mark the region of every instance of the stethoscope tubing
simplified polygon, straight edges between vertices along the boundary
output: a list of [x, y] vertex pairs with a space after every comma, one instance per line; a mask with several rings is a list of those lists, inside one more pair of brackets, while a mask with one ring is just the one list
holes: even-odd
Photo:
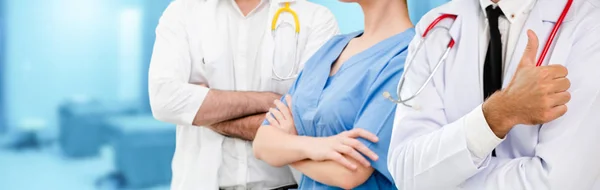
[[[404, 85], [406, 74], [414, 62], [414, 58], [410, 59], [402, 76], [397, 87], [397, 93], [398, 99], [393, 99], [389, 92], [384, 92], [384, 97], [397, 104], [402, 104], [408, 107], [413, 107], [407, 104], [408, 101], [412, 100], [418, 96], [431, 81], [433, 77], [443, 62], [445, 62], [452, 48], [454, 47], [455, 43], [454, 39], [451, 39], [446, 50], [426, 80], [416, 92], [416, 93], [403, 100], [401, 96]], [[549, 52], [550, 49], [572, 5], [573, 0], [568, 0], [556, 24], [553, 28], [548, 38], [544, 47], [536, 64], [538, 67], [542, 65]], [[420, 42], [416, 49], [415, 56], [420, 51], [423, 45], [426, 41], [429, 33], [435, 29], [436, 27], [442, 20], [449, 19], [455, 20], [457, 17], [457, 15], [443, 14], [432, 22], [425, 31]]]

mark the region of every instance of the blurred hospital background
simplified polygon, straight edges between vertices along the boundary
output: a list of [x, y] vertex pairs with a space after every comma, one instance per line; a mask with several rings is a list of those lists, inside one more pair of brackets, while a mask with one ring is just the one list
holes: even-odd
[[[0, 0], [0, 190], [30, 190], [157, 189], [168, 189], [170, 178], [170, 164], [175, 145], [175, 125], [155, 121], [150, 114], [147, 93], [147, 70], [154, 40], [154, 32], [158, 19], [171, 0]], [[341, 3], [335, 0], [312, 0], [330, 8], [338, 19], [342, 32], [346, 33], [362, 29], [362, 14], [358, 5]], [[448, 0], [408, 0], [412, 17], [415, 22], [430, 9]]]

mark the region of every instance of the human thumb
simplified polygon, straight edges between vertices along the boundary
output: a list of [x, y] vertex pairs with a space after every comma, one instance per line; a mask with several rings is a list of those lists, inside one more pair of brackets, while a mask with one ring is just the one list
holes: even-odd
[[528, 42], [522, 57], [520, 64], [521, 66], [528, 65], [534, 65], [535, 67], [536, 62], [536, 58], [539, 46], [539, 41], [537, 35], [532, 30], [528, 30], [527, 33], [528, 38]]

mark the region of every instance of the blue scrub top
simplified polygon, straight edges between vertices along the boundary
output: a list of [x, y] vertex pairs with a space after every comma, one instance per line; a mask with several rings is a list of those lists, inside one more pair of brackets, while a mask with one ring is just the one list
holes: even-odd
[[[353, 39], [363, 33], [359, 32], [334, 37], [328, 42], [308, 60], [303, 70], [289, 92], [293, 100], [292, 112], [298, 135], [304, 136], [323, 137], [332, 136], [356, 128], [366, 129], [379, 137], [379, 143], [373, 143], [364, 139], [359, 139], [379, 156], [379, 160], [370, 162], [375, 171], [365, 183], [354, 189], [375, 190], [383, 190], [396, 189], [387, 167], [387, 154], [390, 142], [396, 108], [395, 104], [385, 99], [382, 95], [385, 91], [395, 94], [397, 85], [402, 74], [409, 44], [415, 34], [414, 28], [391, 37], [348, 59], [334, 76], [329, 76], [331, 67], [347, 45]], [[298, 189], [341, 189], [323, 184], [311, 179], [304, 175]], [[265, 125], [269, 124], [266, 120]]]

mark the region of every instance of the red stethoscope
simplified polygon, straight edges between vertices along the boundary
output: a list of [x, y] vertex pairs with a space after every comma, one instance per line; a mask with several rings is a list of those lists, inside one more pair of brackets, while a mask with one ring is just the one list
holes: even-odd
[[[421, 87], [411, 96], [407, 98], [403, 99], [401, 95], [405, 80], [406, 73], [410, 68], [413, 65], [414, 59], [410, 59], [406, 66], [405, 71], [400, 80], [397, 89], [398, 100], [392, 98], [390, 92], [384, 92], [383, 95], [384, 97], [397, 104], [402, 104], [406, 106], [413, 107], [406, 103], [419, 95], [423, 90], [427, 84], [431, 81], [434, 75], [443, 62], [447, 59], [448, 55], [455, 44], [455, 40], [451, 39], [448, 45], [441, 58], [435, 66], [431, 73]], [[536, 66], [541, 66], [545, 59], [563, 22], [571, 7], [573, 0], [568, 0], [556, 24], [552, 30], [547, 40], [543, 50], [537, 62]], [[427, 28], [424, 32], [421, 40], [416, 48], [416, 52], [420, 52], [421, 48], [422, 48], [424, 43], [427, 39], [429, 33], [442, 21], [446, 19], [456, 20], [457, 15], [447, 14], [443, 14], [434, 20]]]

